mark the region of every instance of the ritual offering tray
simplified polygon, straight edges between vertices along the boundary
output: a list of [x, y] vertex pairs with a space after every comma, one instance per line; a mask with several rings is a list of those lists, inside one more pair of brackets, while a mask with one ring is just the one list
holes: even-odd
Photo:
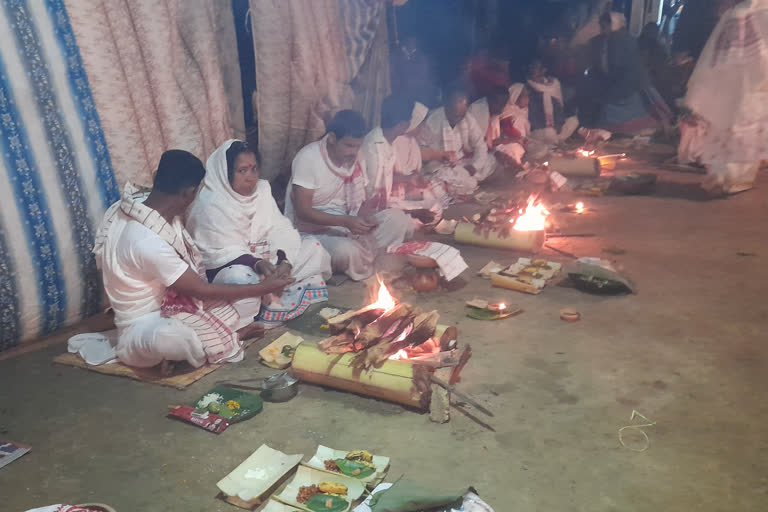
[[216, 386], [209, 391], [192, 404], [197, 414], [203, 414], [206, 412], [212, 413], [226, 419], [231, 423], [236, 423], [251, 418], [263, 410], [263, 400], [257, 395], [243, 391], [223, 386]]
[[382, 481], [385, 477], [389, 468], [390, 458], [374, 455], [364, 450], [347, 451], [334, 449], [321, 445], [319, 445], [316, 454], [305, 464], [316, 469], [338, 473], [357, 479], [372, 488]]
[[[270, 495], [286, 482], [290, 476], [291, 471], [298, 466], [303, 456], [303, 454], [289, 455], [274, 449], [266, 445], [262, 445], [235, 469], [216, 484], [223, 499], [228, 502], [239, 507], [251, 510], [268, 500]], [[283, 508], [281, 504], [270, 504], [263, 510], [271, 510], [275, 512], [287, 511], [292, 512], [294, 508]]]
[[307, 512], [345, 512], [349, 511], [353, 503], [361, 497], [365, 488], [364, 484], [359, 480], [339, 474], [315, 469], [308, 466], [300, 465], [293, 478], [275, 498], [283, 503]]
[[494, 286], [513, 290], [531, 294], [537, 294], [561, 271], [562, 267], [560, 263], [539, 259], [519, 258], [517, 262], [509, 267], [498, 272], [490, 274], [491, 281]]

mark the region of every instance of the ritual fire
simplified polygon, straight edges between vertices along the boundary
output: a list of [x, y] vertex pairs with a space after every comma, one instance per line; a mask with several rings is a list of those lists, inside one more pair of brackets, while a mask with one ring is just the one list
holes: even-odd
[[524, 209], [520, 209], [518, 217], [509, 221], [513, 224], [513, 228], [518, 231], [538, 231], [546, 229], [546, 223], [549, 212], [542, 203], [536, 201], [534, 197], [529, 197], [527, 206]]
[[329, 329], [332, 336], [318, 343], [318, 347], [326, 354], [343, 354], [351, 351], [356, 354], [353, 361], [355, 367], [365, 369], [379, 366], [388, 359], [402, 359], [421, 358], [440, 352], [440, 340], [435, 338], [439, 315], [437, 311], [423, 312], [407, 303], [398, 303], [394, 298], [380, 278], [376, 301], [358, 310], [343, 314], [328, 320]]

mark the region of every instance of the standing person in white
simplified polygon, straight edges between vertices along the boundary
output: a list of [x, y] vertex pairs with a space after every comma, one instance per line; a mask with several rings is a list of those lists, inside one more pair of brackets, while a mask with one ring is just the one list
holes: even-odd
[[366, 132], [365, 122], [359, 112], [344, 110], [337, 113], [327, 126], [327, 133], [323, 138], [304, 147], [295, 157], [292, 164], [292, 177], [287, 188], [285, 212], [303, 235], [313, 234], [330, 254], [333, 271], [346, 274], [354, 280], [366, 279], [374, 273], [376, 258], [391, 245], [401, 243], [412, 235], [414, 228], [413, 220], [401, 210], [393, 209], [378, 210], [376, 205], [366, 202], [366, 175], [363, 161], [357, 157]]
[[209, 282], [225, 284], [256, 284], [266, 277], [277, 275], [291, 276], [297, 281], [278, 296], [272, 296], [266, 301], [256, 298], [242, 300], [232, 304], [242, 318], [254, 319], [266, 328], [275, 327], [302, 314], [310, 305], [327, 300], [325, 280], [331, 276], [331, 257], [314, 237], [302, 238], [289, 219], [280, 212], [272, 195], [269, 182], [260, 178], [258, 153], [242, 141], [228, 140], [213, 152], [206, 162], [206, 174], [200, 191], [188, 214], [186, 225], [201, 253]]
[[174, 361], [186, 361], [194, 367], [209, 363], [242, 361], [243, 353], [241, 337], [251, 333], [247, 321], [243, 323], [230, 303], [244, 299], [263, 296], [281, 290], [293, 282], [289, 276], [277, 276], [255, 285], [230, 285], [208, 284], [199, 252], [180, 219], [194, 199], [205, 172], [202, 162], [187, 151], [171, 150], [163, 154], [156, 172], [152, 191], [145, 194], [128, 184], [123, 198], [107, 211], [97, 234], [94, 252], [102, 272], [105, 289], [114, 312], [119, 335], [116, 351], [119, 360], [128, 366], [147, 367]]

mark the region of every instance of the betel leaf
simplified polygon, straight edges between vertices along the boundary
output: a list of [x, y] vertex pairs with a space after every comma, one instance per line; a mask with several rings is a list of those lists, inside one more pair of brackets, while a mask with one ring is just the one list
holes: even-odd
[[315, 494], [306, 501], [304, 505], [311, 510], [317, 512], [341, 512], [347, 509], [350, 503], [341, 497], [324, 494]]
[[374, 473], [375, 469], [359, 462], [345, 459], [336, 459], [336, 463], [340, 470], [345, 475], [357, 478], [364, 478]]

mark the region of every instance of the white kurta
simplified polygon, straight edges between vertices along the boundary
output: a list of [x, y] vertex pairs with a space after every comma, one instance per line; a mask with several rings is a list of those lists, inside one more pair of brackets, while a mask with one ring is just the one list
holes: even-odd
[[334, 215], [357, 215], [365, 195], [366, 179], [363, 162], [356, 162], [351, 169], [340, 168], [332, 163], [326, 154], [325, 138], [306, 146], [297, 154], [292, 163], [292, 177], [287, 190], [286, 215], [292, 218], [304, 235], [312, 233], [331, 255], [332, 268], [334, 272], [345, 273], [354, 280], [361, 280], [373, 275], [376, 257], [393, 243], [401, 243], [412, 235], [415, 227], [412, 219], [400, 210], [388, 209], [375, 214], [379, 225], [370, 235], [355, 235], [345, 228], [337, 226], [315, 226], [296, 220], [293, 206], [292, 191], [294, 185], [313, 191], [313, 208]]
[[481, 130], [485, 127], [485, 140], [491, 155], [495, 152], [503, 153], [518, 164], [522, 164], [522, 158], [525, 153], [525, 148], [520, 144], [516, 142], [509, 142], [501, 144], [495, 144], [495, 141], [501, 137], [501, 118], [503, 113], [496, 115], [491, 115], [488, 103], [487, 98], [480, 98], [469, 107], [469, 111], [477, 121]]
[[[419, 141], [422, 146], [429, 149], [453, 152], [455, 156], [455, 164], [451, 165], [433, 163], [427, 166], [427, 171], [433, 172], [435, 176], [445, 182], [449, 191], [453, 195], [468, 195], [474, 193], [477, 188], [478, 183], [490, 176], [495, 169], [495, 162], [489, 155], [483, 132], [472, 115], [468, 112], [464, 118], [452, 127], [446, 118], [445, 109], [441, 107], [433, 111], [426, 120], [419, 135]], [[466, 169], [468, 165], [474, 167], [476, 173], [473, 177]]]
[[[391, 143], [386, 139], [381, 128], [377, 127], [367, 134], [361, 148], [361, 154], [365, 163], [364, 168], [367, 175], [366, 199], [384, 198], [383, 203], [389, 207], [406, 211], [422, 209], [428, 210], [435, 214], [435, 221], [439, 221], [442, 216], [442, 206], [429, 187], [407, 187], [394, 184], [395, 175], [409, 176], [417, 172], [421, 166], [420, 148], [414, 138], [407, 135], [400, 136]], [[421, 222], [414, 219], [415, 225], [421, 227]], [[399, 172], [400, 168], [404, 168], [404, 172]], [[402, 156], [397, 153], [404, 152]]]
[[[261, 179], [251, 196], [242, 196], [233, 190], [228, 180], [226, 152], [234, 141], [230, 139], [212, 153], [206, 164], [206, 174], [199, 194], [189, 211], [187, 226], [201, 253], [205, 267], [210, 270], [222, 267], [246, 254], [276, 263], [278, 250], [282, 250], [293, 267], [291, 276], [297, 281], [286, 289], [281, 297], [274, 297], [269, 305], [263, 304], [260, 298], [244, 299], [233, 304], [246, 325], [255, 319], [270, 327], [296, 317], [305, 311], [310, 304], [328, 299], [325, 281], [330, 275], [330, 257], [315, 239], [303, 239], [287, 217], [281, 213], [271, 193], [269, 182]], [[261, 278], [251, 267], [243, 265], [229, 265], [218, 272], [213, 282], [224, 284], [257, 284]]]
[[[194, 331], [177, 319], [161, 317], [161, 306], [167, 290], [189, 267], [167, 242], [138, 222], [131, 219], [121, 211], [117, 211], [115, 220], [109, 226], [103, 247], [96, 256], [102, 271], [105, 289], [115, 314], [115, 320], [119, 335], [116, 350], [118, 358], [122, 363], [136, 367], [152, 367], [165, 360], [188, 362], [196, 368], [207, 362], [202, 343]], [[180, 232], [180, 223], [177, 218], [178, 227]]]

